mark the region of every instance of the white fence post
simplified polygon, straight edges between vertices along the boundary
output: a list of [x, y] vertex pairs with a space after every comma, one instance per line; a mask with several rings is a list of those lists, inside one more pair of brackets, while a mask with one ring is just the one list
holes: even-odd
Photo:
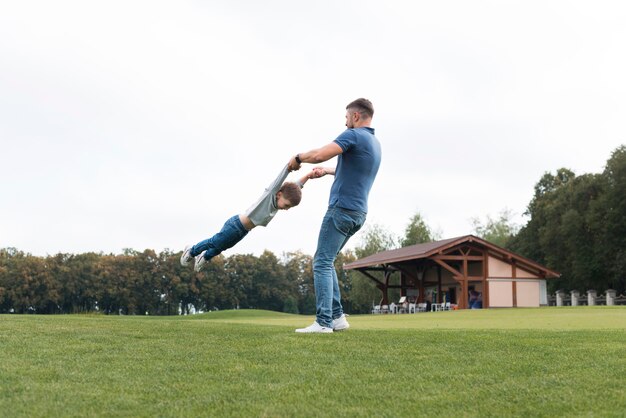
[[572, 292], [571, 290], [571, 306], [578, 306], [578, 301], [580, 294], [577, 290], [573, 290]]
[[557, 290], [556, 293], [556, 306], [564, 306], [565, 295], [565, 291], [563, 290]]
[[611, 306], [615, 305], [616, 291], [611, 289], [607, 289], [609, 290], [606, 290], [606, 304], [607, 306]]
[[595, 306], [596, 302], [597, 292], [594, 290], [588, 290], [587, 292], [587, 296], [588, 306]]

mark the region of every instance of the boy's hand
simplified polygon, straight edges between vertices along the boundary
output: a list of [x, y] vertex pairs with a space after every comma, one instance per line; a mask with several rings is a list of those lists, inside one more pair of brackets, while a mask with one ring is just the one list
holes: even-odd
[[322, 177], [327, 174], [326, 170], [322, 167], [315, 167], [311, 172], [310, 174], [310, 178], [318, 178]]

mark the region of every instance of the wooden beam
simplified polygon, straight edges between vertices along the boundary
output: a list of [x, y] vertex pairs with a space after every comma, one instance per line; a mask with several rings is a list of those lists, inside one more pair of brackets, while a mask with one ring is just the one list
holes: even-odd
[[[438, 259], [434, 259], [434, 260], [439, 266], [443, 267], [447, 270], [451, 272], [453, 275], [458, 276], [463, 276], [463, 274], [457, 270], [450, 266], [442, 260]], [[440, 272], [439, 275], [440, 277]]]
[[460, 256], [456, 255], [439, 255], [435, 256], [432, 256], [431, 259], [436, 260], [460, 261], [468, 260], [471, 261], [481, 261], [483, 260], [483, 256], [474, 256], [464, 255]]
[[375, 277], [368, 273], [366, 270], [362, 269], [358, 269], [356, 270], [365, 275], [380, 285], [379, 287], [380, 289], [380, 286], [384, 286], [384, 284]]
[[483, 298], [482, 296], [483, 302], [483, 308], [489, 308], [489, 288], [488, 290], [489, 283], [487, 282], [487, 278], [489, 274], [488, 262], [489, 258], [488, 252], [484, 251], [483, 272]]
[[387, 270], [386, 272], [385, 270], [385, 285], [384, 283], [382, 290], [381, 288], [383, 295], [383, 302], [384, 306], [389, 304], [388, 292], [389, 284], [389, 280], [392, 273], [392, 272]]
[[417, 275], [414, 274], [403, 267], [398, 265], [394, 266], [402, 273], [406, 274], [408, 276], [417, 281], [418, 279]]
[[437, 299], [436, 303], [441, 303], [442, 282], [442, 275], [441, 266], [438, 266], [438, 282], [437, 295]]
[[468, 303], [468, 279], [469, 271], [468, 262], [467, 258], [463, 260], [463, 277], [462, 286], [461, 309], [465, 309], [469, 308]]
[[[513, 307], [517, 307], [517, 282], [516, 280], [512, 280], [512, 301]], [[512, 270], [512, 278], [515, 279], [517, 275], [517, 271], [515, 258], [514, 260], [513, 258], [511, 262]]]
[[391, 270], [396, 271], [400, 271], [400, 270], [396, 265], [388, 264], [390, 265], [385, 265], [382, 267], [364, 267], [356, 268], [355, 270], [361, 271], [365, 270], [372, 271], [383, 271], [383, 272]]
[[461, 309], [467, 309], [469, 308], [468, 303], [468, 280], [463, 279], [465, 280], [461, 280], [461, 297], [459, 303]]

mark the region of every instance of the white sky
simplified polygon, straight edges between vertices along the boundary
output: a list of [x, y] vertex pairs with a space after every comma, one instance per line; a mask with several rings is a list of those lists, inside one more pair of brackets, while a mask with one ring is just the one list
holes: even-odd
[[[471, 233], [471, 217], [496, 216], [503, 208], [512, 210], [520, 224], [536, 183], [545, 172], [567, 167], [579, 174], [601, 172], [613, 149], [626, 142], [626, 4], [622, 1], [346, 1], [326, 0], [311, 2], [289, 0], [241, 1], [0, 1], [0, 247], [13, 247], [38, 255], [95, 251], [119, 253], [125, 248], [177, 251], [217, 232], [228, 217], [241, 212], [254, 202], [291, 156], [329, 143], [344, 130], [345, 105], [357, 97], [369, 97], [376, 109], [373, 125], [383, 147], [383, 161], [370, 198], [369, 224], [377, 223], [399, 236], [416, 210], [445, 238]], [[257, 228], [226, 254], [301, 251], [313, 255], [332, 180], [328, 177], [307, 183], [300, 207], [279, 214], [267, 228]]]

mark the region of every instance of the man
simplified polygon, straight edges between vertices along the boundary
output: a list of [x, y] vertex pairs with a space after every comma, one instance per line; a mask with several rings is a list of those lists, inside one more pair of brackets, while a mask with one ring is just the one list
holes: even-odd
[[289, 161], [289, 170], [298, 170], [302, 163], [321, 163], [338, 155], [336, 168], [315, 168], [315, 175], [320, 177], [327, 174], [335, 175], [335, 179], [331, 188], [328, 209], [321, 226], [316, 253], [313, 262], [314, 280], [316, 295], [316, 320], [311, 326], [295, 330], [300, 333], [328, 333], [348, 329], [349, 325], [343, 312], [337, 275], [334, 266], [334, 261], [351, 236], [355, 234], [365, 222], [368, 209], [368, 196], [378, 171], [381, 159], [381, 147], [374, 130], [370, 126], [374, 111], [372, 104], [369, 100], [361, 98], [350, 103], [346, 108], [346, 130], [337, 139], [321, 148], [298, 154]]

